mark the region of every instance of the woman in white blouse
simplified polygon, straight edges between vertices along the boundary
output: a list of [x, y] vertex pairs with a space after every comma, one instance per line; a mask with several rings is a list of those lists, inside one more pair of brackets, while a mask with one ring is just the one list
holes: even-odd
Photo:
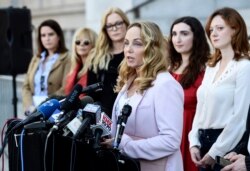
[[246, 25], [243, 19], [237, 11], [231, 8], [223, 8], [217, 10], [210, 16], [206, 25], [206, 32], [214, 48], [214, 52], [208, 64], [203, 81], [197, 92], [197, 98], [198, 102], [195, 117], [193, 123], [192, 129], [189, 134], [190, 147], [190, 151], [193, 162], [203, 171], [216, 170], [220, 170], [215, 163], [216, 156], [223, 156], [235, 147], [240, 140], [244, 132], [245, 128], [248, 109], [250, 102], [250, 81], [249, 77], [250, 69], [250, 62], [248, 54], [249, 50], [249, 46], [247, 38], [247, 32]]

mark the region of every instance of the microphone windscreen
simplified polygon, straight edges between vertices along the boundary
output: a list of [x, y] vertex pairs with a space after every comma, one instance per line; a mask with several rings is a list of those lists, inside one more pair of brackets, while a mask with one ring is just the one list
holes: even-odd
[[94, 103], [94, 101], [92, 97], [88, 96], [84, 96], [81, 100], [80, 102], [81, 104], [81, 108], [84, 108], [89, 102], [90, 104]]
[[80, 84], [76, 84], [74, 87], [74, 88], [71, 93], [67, 96], [64, 102], [62, 103], [61, 108], [63, 110], [64, 110], [68, 111], [76, 107], [77, 103], [78, 99], [79, 101], [79, 96], [82, 90], [82, 86]]
[[131, 115], [132, 107], [130, 106], [131, 105], [125, 104], [122, 109], [122, 115], [128, 117], [129, 117], [130, 113]]
[[42, 114], [44, 119], [48, 119], [53, 113], [55, 110], [60, 108], [60, 104], [58, 100], [54, 99], [50, 99], [52, 100], [47, 101], [40, 106], [38, 107], [37, 111], [41, 113]]

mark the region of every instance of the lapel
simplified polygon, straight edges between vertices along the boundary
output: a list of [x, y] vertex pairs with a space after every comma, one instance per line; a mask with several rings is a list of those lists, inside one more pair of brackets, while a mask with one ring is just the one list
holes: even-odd
[[34, 92], [34, 82], [33, 84], [35, 77], [34, 79], [35, 75], [35, 74], [38, 69], [41, 58], [40, 57], [36, 57], [34, 60], [31, 72], [30, 73], [30, 78], [28, 79], [32, 82], [30, 84], [32, 92]]
[[54, 71], [55, 69], [59, 67], [63, 60], [67, 57], [67, 53], [62, 53], [64, 54], [59, 54], [59, 57], [58, 58], [52, 67], [51, 71], [50, 72], [50, 73]]
[[[138, 106], [145, 95], [147, 91], [146, 89], [142, 94], [136, 93], [133, 98], [133, 103], [130, 103], [131, 107], [132, 107], [132, 111], [130, 117], [134, 117], [136, 116], [135, 114], [137, 110]], [[127, 91], [129, 86], [130, 86], [132, 82], [135, 78], [135, 76], [131, 77], [123, 87], [119, 93], [116, 99], [114, 105], [114, 109], [115, 107], [117, 104], [117, 103], [122, 95]], [[115, 112], [113, 109], [113, 113]]]

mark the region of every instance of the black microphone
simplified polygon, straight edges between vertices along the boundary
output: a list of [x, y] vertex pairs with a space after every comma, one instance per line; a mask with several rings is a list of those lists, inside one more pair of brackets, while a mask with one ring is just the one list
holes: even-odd
[[87, 104], [91, 104], [95, 101], [89, 96], [85, 96], [82, 100], [81, 98], [81, 108], [79, 109], [78, 110], [75, 118], [70, 121], [63, 129], [64, 133], [63, 136], [67, 136], [71, 133], [75, 134], [76, 132], [79, 128], [85, 116], [84, 117], [83, 110]]
[[101, 114], [101, 118], [99, 122], [96, 123], [96, 125], [92, 125], [91, 127], [92, 133], [93, 131], [94, 137], [93, 148], [96, 149], [100, 148], [101, 147], [100, 142], [101, 137], [108, 136], [111, 134], [111, 128], [112, 122], [110, 118], [103, 112]]
[[101, 117], [101, 106], [94, 104], [87, 104], [83, 110], [83, 114], [85, 117], [85, 118], [82, 122], [80, 126], [76, 132], [73, 137], [74, 140], [81, 136], [84, 132], [89, 125], [90, 127], [90, 124], [95, 124], [97, 119]]
[[59, 116], [59, 120], [60, 119], [64, 116], [64, 114], [71, 110], [75, 110], [80, 108], [80, 104], [79, 95], [85, 93], [87, 93], [99, 90], [100, 89], [103, 87], [103, 83], [101, 82], [97, 83], [96, 83], [83, 88], [80, 84], [76, 84], [71, 92], [66, 98], [62, 104], [61, 106], [61, 110], [63, 111], [62, 115]]
[[130, 105], [126, 104], [123, 107], [122, 112], [121, 110], [121, 115], [120, 120], [118, 119], [116, 132], [113, 146], [114, 149], [118, 149], [119, 145], [120, 144], [123, 133], [124, 132], [127, 120], [130, 115], [132, 111], [132, 107]]
[[67, 112], [71, 110], [78, 109], [79, 107], [79, 95], [81, 94], [82, 90], [82, 86], [80, 84], [76, 84], [71, 92], [66, 98], [64, 101], [63, 103], [62, 101], [61, 109], [63, 112], [63, 114], [59, 116], [59, 119], [63, 117], [63, 115], [67, 113]]
[[102, 90], [103, 86], [103, 83], [101, 82], [97, 82], [99, 83], [92, 84], [86, 87], [82, 88], [82, 89], [81, 93], [89, 93], [94, 91], [98, 91]]

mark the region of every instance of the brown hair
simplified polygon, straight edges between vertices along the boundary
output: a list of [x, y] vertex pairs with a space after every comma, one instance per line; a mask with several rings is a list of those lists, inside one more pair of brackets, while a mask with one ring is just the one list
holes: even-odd
[[68, 51], [65, 44], [65, 41], [63, 32], [59, 24], [55, 20], [49, 19], [44, 21], [43, 21], [38, 28], [38, 35], [37, 39], [38, 45], [38, 51], [37, 55], [40, 56], [40, 54], [44, 51], [48, 52], [47, 51], [47, 50], [43, 45], [41, 41], [41, 28], [45, 26], [47, 26], [54, 30], [58, 36], [59, 38], [59, 44], [57, 50], [55, 51], [59, 53], [63, 53], [67, 51]]
[[172, 42], [173, 33], [172, 33], [174, 25], [178, 24], [179, 23], [184, 23], [190, 26], [191, 30], [193, 33], [193, 40], [192, 44], [191, 54], [189, 58], [189, 63], [188, 65], [183, 72], [180, 80], [180, 84], [181, 84], [183, 88], [187, 88], [191, 86], [194, 83], [201, 71], [205, 69], [206, 62], [207, 62], [210, 55], [210, 50], [206, 35], [202, 25], [199, 20], [193, 17], [187, 16], [176, 19], [175, 21], [174, 21], [170, 29], [170, 36], [168, 42], [168, 48], [170, 63], [170, 71], [174, 71], [175, 69], [179, 68], [182, 63], [182, 59], [181, 54], [176, 51]]
[[[233, 59], [238, 60], [242, 58], [249, 58], [248, 54], [249, 50], [249, 45], [248, 41], [247, 30], [245, 22], [242, 17], [235, 9], [226, 7], [217, 10], [210, 16], [206, 24], [205, 30], [210, 40], [210, 26], [212, 21], [215, 16], [221, 16], [225, 23], [235, 30], [235, 34], [232, 37], [232, 42], [231, 40], [232, 47], [235, 53], [235, 58]], [[209, 61], [208, 65], [212, 67], [216, 65], [216, 64], [221, 58], [221, 54], [219, 49], [215, 49], [215, 53], [214, 53]]]

